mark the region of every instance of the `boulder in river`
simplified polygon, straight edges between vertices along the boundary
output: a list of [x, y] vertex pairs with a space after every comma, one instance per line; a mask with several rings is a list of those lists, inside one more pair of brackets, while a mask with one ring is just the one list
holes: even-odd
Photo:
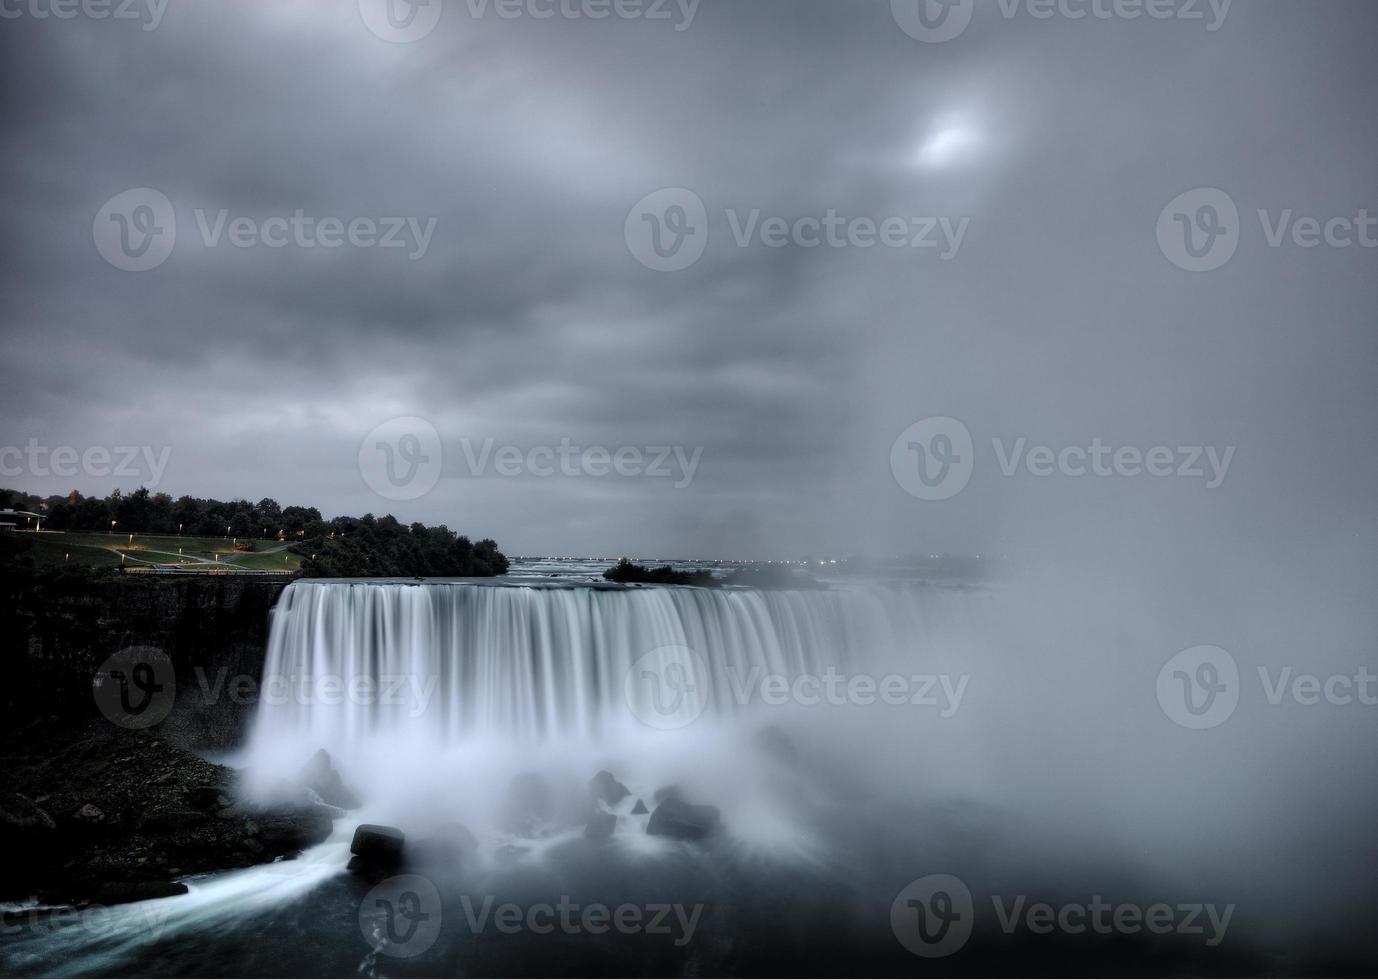
[[647, 834], [683, 840], [701, 840], [713, 835], [720, 829], [720, 811], [716, 806], [688, 804], [676, 793], [665, 797], [652, 814], [647, 825]]
[[300, 777], [302, 784], [312, 791], [325, 804], [346, 810], [357, 809], [361, 804], [359, 797], [345, 785], [339, 773], [334, 767], [330, 756], [324, 749], [320, 749], [307, 764]]
[[600, 802], [610, 806], [615, 806], [623, 799], [628, 796], [630, 791], [609, 772], [601, 769], [590, 781], [590, 791], [595, 802]]
[[390, 873], [398, 869], [402, 864], [405, 845], [405, 834], [397, 828], [383, 825], [361, 824], [356, 828], [351, 845], [352, 858], [349, 864], [350, 870], [368, 873]]

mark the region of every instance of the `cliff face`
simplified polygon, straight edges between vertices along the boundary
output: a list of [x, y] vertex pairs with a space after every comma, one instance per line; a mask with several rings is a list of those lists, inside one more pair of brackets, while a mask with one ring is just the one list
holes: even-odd
[[5, 576], [0, 617], [0, 634], [3, 638], [4, 683], [0, 685], [0, 732], [12, 735], [40, 721], [79, 725], [101, 716], [92, 687], [97, 674], [111, 656], [132, 647], [151, 647], [165, 654], [174, 678], [170, 709], [157, 730], [164, 737], [183, 748], [209, 750], [233, 748], [238, 742], [255, 708], [255, 691], [262, 672], [272, 606], [286, 584], [284, 580], [229, 576], [139, 576], [106, 574], [96, 575]]

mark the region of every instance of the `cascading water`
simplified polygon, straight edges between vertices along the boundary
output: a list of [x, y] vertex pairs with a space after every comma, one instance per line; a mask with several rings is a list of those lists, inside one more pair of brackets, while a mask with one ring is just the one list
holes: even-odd
[[605, 765], [646, 795], [668, 781], [695, 783], [744, 805], [740, 829], [749, 835], [753, 821], [778, 844], [783, 838], [744, 777], [741, 739], [754, 721], [808, 704], [824, 712], [849, 699], [844, 684], [853, 677], [899, 668], [906, 679], [933, 657], [926, 648], [941, 629], [975, 619], [977, 606], [971, 590], [875, 586], [802, 590], [505, 586], [445, 581], [409, 582], [295, 582], [283, 594], [274, 613], [259, 712], [249, 744], [248, 770], [261, 792], [290, 777], [319, 749], [326, 749], [379, 818], [411, 823], [455, 817], [498, 834], [502, 796], [516, 773], [535, 770], [553, 782], [583, 780]]
[[[277, 752], [286, 743], [347, 745], [371, 735], [408, 731], [442, 744], [467, 737], [499, 735], [523, 741], [606, 735], [633, 715], [657, 711], [654, 686], [627, 674], [650, 653], [678, 649], [703, 684], [703, 711], [724, 714], [735, 704], [733, 683], [755, 671], [792, 677], [873, 662], [876, 654], [920, 642], [932, 618], [951, 611], [938, 592], [913, 590], [781, 591], [678, 589], [517, 588], [435, 582], [420, 584], [303, 582], [288, 587], [275, 610], [264, 680], [265, 701], [254, 736]], [[343, 683], [345, 689], [330, 695], [324, 688]]]

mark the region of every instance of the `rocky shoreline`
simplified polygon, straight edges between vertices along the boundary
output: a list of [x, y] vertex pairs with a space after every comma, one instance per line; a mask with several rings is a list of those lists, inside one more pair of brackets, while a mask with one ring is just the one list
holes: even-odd
[[265, 807], [248, 803], [238, 796], [236, 770], [209, 762], [170, 743], [155, 730], [135, 731], [98, 721], [77, 734], [51, 723], [30, 726], [0, 748], [0, 831], [10, 858], [0, 873], [0, 901], [38, 901], [44, 904], [107, 905], [184, 893], [183, 877], [288, 859], [327, 838], [340, 809], [314, 801], [304, 788], [295, 802]]

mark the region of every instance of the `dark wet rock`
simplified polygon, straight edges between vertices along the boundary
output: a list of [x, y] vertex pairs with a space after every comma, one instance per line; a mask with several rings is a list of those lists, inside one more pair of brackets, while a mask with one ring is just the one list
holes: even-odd
[[30, 835], [41, 837], [56, 830], [56, 824], [50, 815], [32, 799], [17, 793], [2, 793], [0, 797], [0, 833], [4, 834], [8, 842], [21, 843]]
[[105, 820], [105, 812], [93, 804], [88, 803], [81, 806], [73, 815], [73, 819], [89, 824], [99, 824]]
[[607, 812], [599, 811], [592, 814], [585, 827], [584, 836], [590, 839], [606, 839], [612, 836], [617, 824], [617, 815]]
[[397, 828], [383, 825], [361, 824], [356, 828], [351, 845], [352, 858], [349, 865], [350, 870], [389, 873], [401, 867], [405, 848], [405, 834]]
[[[231, 799], [225, 794], [223, 785], [201, 785], [188, 787], [185, 794], [187, 801], [198, 810], [211, 811], [225, 808], [231, 805]], [[159, 780], [156, 784], [161, 786], [174, 785], [175, 777], [170, 781]]]
[[656, 789], [653, 794], [653, 800], [658, 805], [669, 799], [676, 799], [680, 798], [680, 791], [678, 786], [674, 784]]
[[635, 804], [631, 812], [634, 815], [645, 815], [651, 812], [650, 811], [642, 799], [638, 799]]
[[715, 834], [720, 828], [720, 810], [715, 806], [689, 804], [683, 801], [676, 793], [662, 800], [651, 815], [647, 825], [647, 834], [684, 840], [701, 840]]
[[20, 880], [32, 880], [41, 866], [40, 856], [51, 852], [59, 835], [57, 823], [35, 800], [23, 794], [12, 792], [0, 792], [0, 836], [4, 849], [4, 868], [0, 872], [0, 878], [12, 876]]
[[338, 772], [334, 767], [330, 755], [322, 748], [312, 758], [303, 771], [300, 778], [304, 786], [314, 792], [321, 802], [346, 810], [357, 809], [361, 804], [360, 798], [346, 786]]
[[99, 900], [93, 897], [116, 886], [145, 887], [174, 877], [220, 871], [292, 856], [330, 836], [331, 809], [304, 805], [260, 807], [235, 802], [235, 772], [183, 751], [149, 732], [118, 728], [102, 721], [77, 734], [56, 725], [40, 738], [0, 744], [0, 828], [20, 821], [31, 828], [22, 841], [9, 834], [5, 870], [0, 875], [0, 900], [39, 894], [52, 903]]
[[139, 826], [140, 832], [159, 834], [176, 832], [196, 825], [205, 820], [205, 814], [199, 811], [182, 808], [167, 808], [146, 814]]
[[609, 772], [601, 769], [590, 781], [590, 791], [595, 802], [600, 802], [614, 807], [631, 792]]

